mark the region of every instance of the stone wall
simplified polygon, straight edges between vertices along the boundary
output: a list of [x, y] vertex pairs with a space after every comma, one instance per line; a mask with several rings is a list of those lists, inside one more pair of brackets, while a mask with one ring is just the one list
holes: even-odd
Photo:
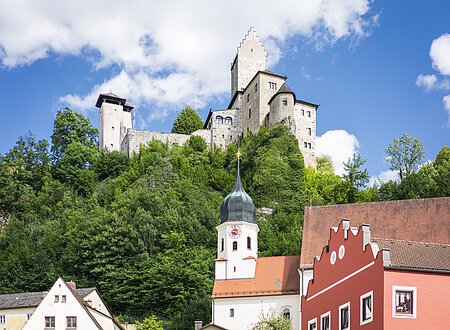
[[294, 108], [294, 119], [296, 123], [296, 130], [294, 134], [299, 142], [299, 147], [304, 157], [305, 165], [310, 166], [316, 167], [315, 147], [316, 139], [316, 107], [305, 102], [297, 101]]

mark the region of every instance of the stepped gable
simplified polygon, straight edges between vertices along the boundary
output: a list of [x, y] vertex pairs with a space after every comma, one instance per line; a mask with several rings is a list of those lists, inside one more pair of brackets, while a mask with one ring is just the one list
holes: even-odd
[[327, 245], [330, 228], [337, 226], [343, 218], [350, 219], [352, 226], [358, 227], [363, 224], [370, 225], [373, 237], [389, 238], [396, 240], [445, 244], [450, 244], [450, 197], [437, 198], [380, 202], [305, 207], [305, 212], [302, 242], [300, 268], [311, 268], [315, 256], [320, 255], [323, 246]]

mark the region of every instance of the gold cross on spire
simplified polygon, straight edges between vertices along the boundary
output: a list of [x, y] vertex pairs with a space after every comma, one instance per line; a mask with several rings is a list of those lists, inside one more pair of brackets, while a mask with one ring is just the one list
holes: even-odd
[[239, 148], [236, 154], [238, 161], [240, 158], [241, 154]]

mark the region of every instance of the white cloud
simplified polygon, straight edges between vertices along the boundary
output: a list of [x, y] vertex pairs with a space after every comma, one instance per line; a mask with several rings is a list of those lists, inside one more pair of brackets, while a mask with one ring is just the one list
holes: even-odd
[[103, 1], [93, 0], [61, 1], [53, 0], [3, 0], [0, 13], [0, 59], [2, 66], [10, 68], [31, 64], [52, 54], [80, 56], [92, 63], [93, 69], [104, 68], [114, 64], [120, 68], [119, 73], [101, 84], [93, 87], [87, 95], [65, 95], [61, 100], [76, 108], [88, 110], [93, 108], [93, 101], [99, 92], [114, 91], [136, 105], [147, 104], [154, 108], [152, 116], [160, 116], [183, 103], [188, 103], [194, 106], [203, 106], [214, 97], [223, 97], [229, 93], [229, 69], [237, 46], [250, 25], [255, 26], [262, 40], [266, 41], [270, 64], [275, 64], [282, 56], [284, 40], [295, 35], [307, 37], [318, 43], [332, 43], [343, 38], [351, 39], [364, 37], [372, 21], [368, 16], [371, 0], [296, 0], [284, 1], [281, 7], [279, 2], [264, 0], [243, 2], [238, 0], [222, 1], [195, 0], [191, 1], [163, 1], [137, 0], [132, 3], [118, 0]]
[[343, 163], [348, 161], [348, 159], [352, 157], [354, 153], [356, 153], [359, 146], [359, 143], [356, 137], [344, 130], [331, 130], [326, 132], [321, 136], [317, 137], [316, 144], [316, 151], [317, 155], [329, 155], [332, 159], [336, 174], [340, 175], [344, 174], [344, 170]]
[[440, 72], [443, 75], [450, 75], [450, 34], [447, 33], [442, 35], [438, 38], [433, 41], [430, 50], [429, 54], [432, 60], [433, 68]]
[[417, 86], [425, 88], [425, 90], [429, 91], [435, 88], [438, 82], [437, 78], [434, 74], [430, 75], [425, 75], [421, 74], [417, 77], [416, 82], [416, 84]]
[[448, 121], [447, 123], [449, 127], [450, 125], [450, 94], [448, 95], [447, 95], [443, 97], [443, 101], [445, 108], [446, 111], [448, 116]]
[[369, 182], [369, 186], [373, 187], [374, 183], [380, 184], [385, 183], [389, 181], [397, 181], [399, 178], [398, 171], [392, 170], [388, 170], [386, 171], [381, 172], [376, 176], [374, 176], [370, 177]]

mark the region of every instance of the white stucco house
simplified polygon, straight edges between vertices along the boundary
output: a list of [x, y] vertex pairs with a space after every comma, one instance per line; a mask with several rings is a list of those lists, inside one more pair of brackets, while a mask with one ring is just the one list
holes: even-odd
[[0, 330], [34, 330], [38, 329], [53, 330], [97, 329], [104, 330], [123, 330], [123, 328], [114, 318], [103, 300], [95, 288], [90, 288], [76, 289], [75, 283], [71, 282], [65, 282], [62, 278], [58, 278], [50, 290], [45, 292], [37, 292], [0, 295]]

